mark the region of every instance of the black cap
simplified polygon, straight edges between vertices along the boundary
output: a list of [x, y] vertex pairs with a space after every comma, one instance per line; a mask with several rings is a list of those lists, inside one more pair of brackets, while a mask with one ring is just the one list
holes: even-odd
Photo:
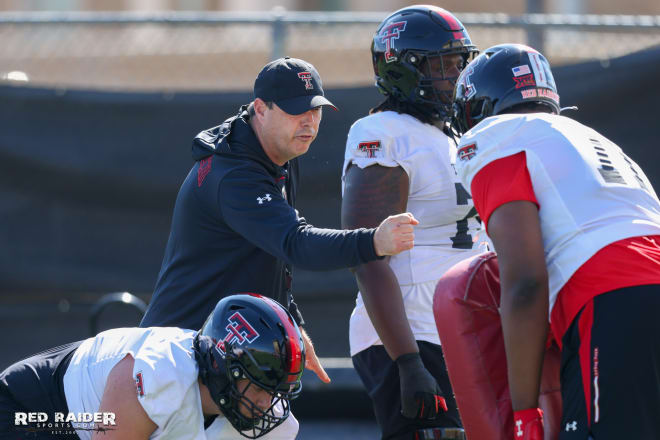
[[319, 106], [327, 105], [337, 110], [335, 106], [324, 96], [321, 79], [313, 65], [303, 60], [288, 57], [284, 57], [268, 63], [261, 71], [254, 82], [254, 96], [268, 102], [272, 101], [285, 112], [292, 115], [297, 115]]

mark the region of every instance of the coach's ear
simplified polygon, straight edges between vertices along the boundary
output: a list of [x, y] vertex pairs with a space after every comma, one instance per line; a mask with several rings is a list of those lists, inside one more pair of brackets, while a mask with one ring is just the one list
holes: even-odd
[[267, 111], [270, 110], [266, 102], [259, 98], [256, 98], [253, 103], [254, 111], [256, 117], [261, 121], [264, 117]]
[[101, 427], [104, 428], [93, 432], [92, 440], [148, 440], [152, 434], [158, 427], [149, 417], [138, 400], [136, 389], [136, 382], [133, 376], [134, 359], [129, 353], [110, 370], [98, 411], [102, 413], [113, 413], [115, 417], [115, 425]]

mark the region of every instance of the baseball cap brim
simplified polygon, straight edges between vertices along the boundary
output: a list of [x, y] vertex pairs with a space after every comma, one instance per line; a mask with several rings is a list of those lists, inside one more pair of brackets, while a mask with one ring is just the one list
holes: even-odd
[[304, 95], [298, 97], [275, 101], [276, 105], [285, 112], [292, 115], [298, 115], [320, 106], [329, 106], [336, 110], [337, 109], [328, 99], [321, 95]]

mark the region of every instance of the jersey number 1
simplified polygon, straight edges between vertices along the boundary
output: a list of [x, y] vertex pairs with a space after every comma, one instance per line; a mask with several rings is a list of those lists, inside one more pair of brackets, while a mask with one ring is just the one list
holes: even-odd
[[599, 140], [590, 138], [590, 141], [594, 149], [598, 159], [600, 167], [597, 169], [605, 182], [630, 186], [619, 170], [614, 166], [613, 161], [617, 153], [627, 165], [623, 166], [628, 168], [629, 175], [632, 175], [637, 184], [644, 190], [648, 191], [647, 187], [633, 163], [622, 151], [609, 151], [601, 144]]
[[[452, 248], [465, 249], [472, 249], [474, 244], [472, 237], [468, 232], [469, 231], [468, 220], [470, 217], [474, 217], [477, 213], [476, 208], [472, 207], [466, 216], [462, 219], [456, 222], [457, 226], [457, 232], [455, 236], [449, 237], [452, 241]], [[456, 182], [455, 186], [457, 198], [457, 205], [467, 205], [471, 196], [464, 188], [461, 183]]]

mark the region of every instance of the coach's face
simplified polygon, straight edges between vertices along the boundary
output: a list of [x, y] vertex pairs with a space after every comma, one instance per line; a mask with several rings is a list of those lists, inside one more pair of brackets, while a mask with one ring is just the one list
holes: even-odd
[[262, 134], [260, 140], [265, 151], [276, 164], [282, 165], [286, 162], [307, 152], [311, 144], [317, 136], [322, 115], [322, 107], [317, 107], [298, 115], [292, 115], [285, 112], [275, 104], [269, 109], [262, 100], [256, 99], [255, 104], [255, 111], [261, 122]]

